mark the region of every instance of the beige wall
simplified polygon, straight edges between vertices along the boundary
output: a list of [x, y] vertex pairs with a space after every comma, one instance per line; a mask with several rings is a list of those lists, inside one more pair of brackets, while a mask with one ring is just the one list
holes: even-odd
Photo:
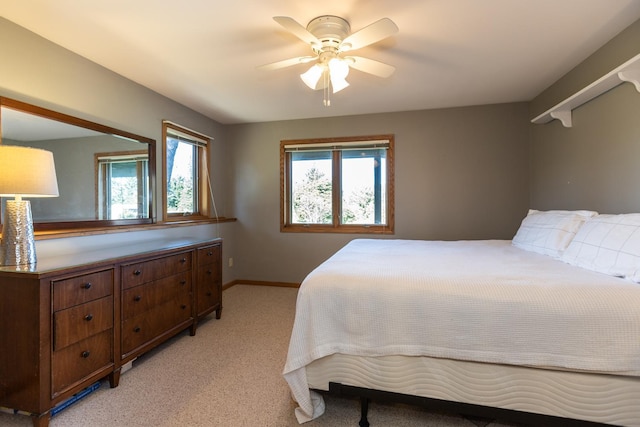
[[[640, 212], [640, 169], [637, 162], [640, 157], [640, 95], [631, 83], [624, 83], [573, 111], [573, 127], [565, 128], [557, 119], [546, 125], [531, 125], [531, 206], [540, 209], [590, 209], [605, 213], [617, 213]], [[637, 21], [532, 101], [530, 117], [534, 117], [596, 80], [640, 52], [640, 21]]]
[[228, 133], [232, 158], [232, 205], [238, 220], [236, 236], [241, 243], [237, 249], [234, 260], [244, 279], [297, 282], [341, 246], [358, 235], [304, 233], [281, 233], [279, 229], [279, 142], [284, 139], [384, 134], [395, 134], [395, 235], [386, 237], [414, 239], [511, 239], [528, 207], [528, 106], [524, 103], [484, 106], [374, 115], [250, 124], [229, 126]]

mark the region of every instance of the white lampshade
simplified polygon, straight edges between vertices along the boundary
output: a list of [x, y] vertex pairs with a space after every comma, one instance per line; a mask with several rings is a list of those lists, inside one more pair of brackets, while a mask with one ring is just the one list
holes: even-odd
[[314, 90], [317, 90], [322, 88], [321, 82], [321, 78], [326, 68], [320, 64], [314, 64], [308, 71], [300, 75], [303, 82], [310, 88]]
[[37, 261], [32, 216], [29, 200], [22, 200], [23, 197], [53, 197], [58, 196], [58, 188], [53, 156], [51, 152], [43, 150], [20, 146], [0, 145], [0, 197], [14, 196], [16, 200], [7, 200], [4, 204], [4, 211], [2, 229], [2, 237], [0, 243], [0, 266], [34, 266]]
[[0, 197], [14, 196], [23, 197], [55, 197], [59, 195], [53, 156], [51, 152], [45, 150], [19, 146], [0, 145]]
[[328, 65], [330, 73], [330, 77], [333, 93], [339, 92], [341, 90], [349, 86], [349, 83], [345, 80], [349, 72], [349, 68], [348, 64], [344, 61], [338, 58], [334, 58], [329, 61]]

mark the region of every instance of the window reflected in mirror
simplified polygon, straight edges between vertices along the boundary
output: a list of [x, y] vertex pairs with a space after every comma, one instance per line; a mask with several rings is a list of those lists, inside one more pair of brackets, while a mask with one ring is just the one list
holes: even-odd
[[131, 152], [105, 153], [96, 154], [96, 179], [98, 189], [96, 203], [98, 207], [98, 215], [99, 219], [115, 220], [126, 219], [145, 218], [149, 216], [148, 207], [149, 207], [148, 152]]

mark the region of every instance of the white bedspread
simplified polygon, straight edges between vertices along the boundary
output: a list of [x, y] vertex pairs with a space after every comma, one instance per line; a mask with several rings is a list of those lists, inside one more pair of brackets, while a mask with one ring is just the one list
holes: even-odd
[[299, 407], [295, 412], [301, 423], [323, 414], [324, 406], [321, 397], [309, 391], [306, 380], [305, 366], [314, 360], [336, 353], [367, 356], [392, 355], [418, 355], [506, 364], [522, 365], [640, 376], [640, 285], [569, 265], [550, 257], [529, 252], [512, 246], [510, 241], [458, 241], [452, 242], [374, 239], [357, 239], [348, 244], [307, 276], [300, 288], [284, 376]]

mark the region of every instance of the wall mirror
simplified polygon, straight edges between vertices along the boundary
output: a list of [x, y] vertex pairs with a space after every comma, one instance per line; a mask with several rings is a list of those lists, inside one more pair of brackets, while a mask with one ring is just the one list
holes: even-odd
[[155, 140], [8, 98], [0, 97], [0, 143], [8, 145], [18, 145], [44, 149], [53, 152], [60, 196], [56, 198], [30, 198], [35, 231], [63, 231], [80, 229], [154, 223], [155, 218], [153, 197], [155, 186]]

